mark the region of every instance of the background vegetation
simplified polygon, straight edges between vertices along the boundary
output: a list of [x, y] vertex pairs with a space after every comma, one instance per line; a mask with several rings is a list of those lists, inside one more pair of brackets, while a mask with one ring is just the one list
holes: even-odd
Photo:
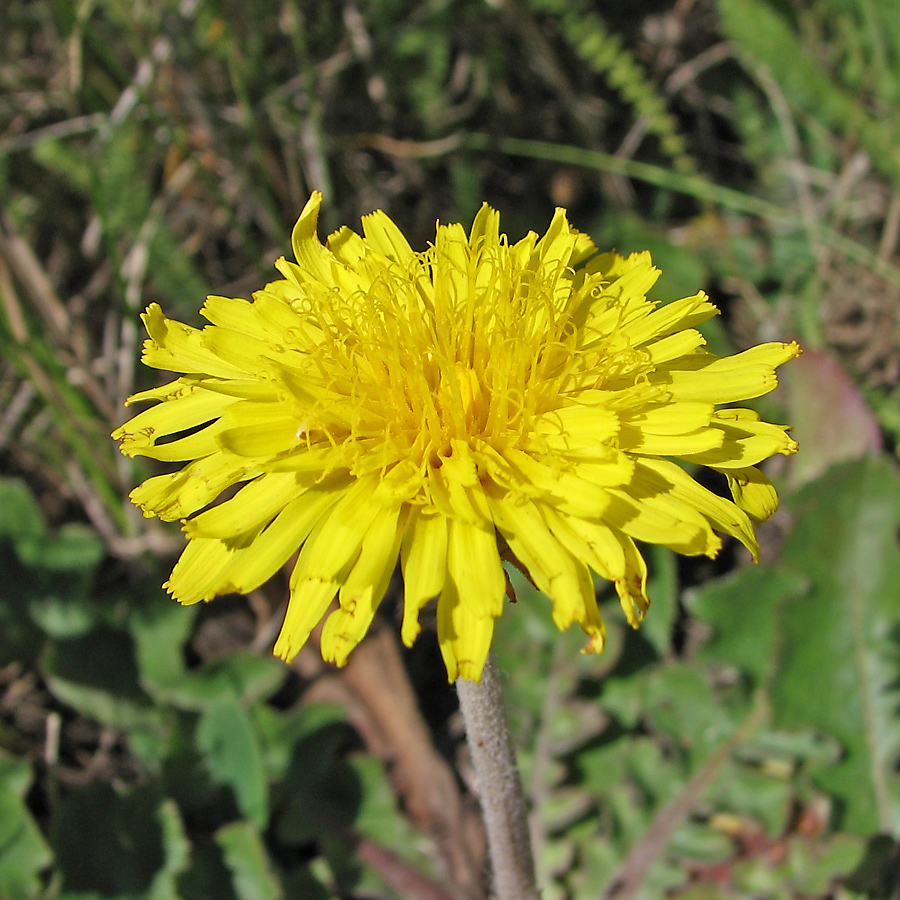
[[139, 312], [150, 300], [192, 323], [206, 292], [245, 297], [268, 280], [311, 187], [325, 191], [327, 229], [381, 206], [421, 248], [441, 221], [468, 220], [484, 198], [499, 208], [511, 239], [544, 227], [558, 203], [605, 248], [650, 249], [665, 272], [656, 296], [667, 301], [705, 287], [724, 311], [708, 333], [713, 348], [728, 352], [762, 340], [798, 338], [806, 350], [764, 406], [770, 418], [795, 424], [801, 455], [770, 472], [784, 494], [782, 510], [761, 531], [765, 562], [755, 568], [732, 546], [713, 564], [651, 551], [654, 607], [639, 634], [625, 629], [606, 585], [598, 585], [612, 637], [601, 660], [579, 657], [577, 634], [557, 635], [541, 598], [520, 585], [520, 601], [501, 618], [497, 646], [533, 813], [545, 900], [887, 898], [900, 897], [900, 720], [900, 489], [895, 454], [900, 425], [900, 8], [873, 0], [659, 0], [612, 4], [570, 0], [3, 0], [0, 15], [0, 899], [276, 900], [282, 898], [481, 900], [484, 847], [453, 693], [428, 635], [410, 652], [398, 650], [393, 604], [344, 672], [324, 668], [312, 648], [288, 668], [269, 656], [287, 595], [284, 582], [200, 608], [179, 609], [159, 588], [182, 542], [178, 530], [141, 517], [123, 498], [151, 468], [120, 457], [107, 435], [125, 416], [121, 401], [155, 377], [139, 367]]

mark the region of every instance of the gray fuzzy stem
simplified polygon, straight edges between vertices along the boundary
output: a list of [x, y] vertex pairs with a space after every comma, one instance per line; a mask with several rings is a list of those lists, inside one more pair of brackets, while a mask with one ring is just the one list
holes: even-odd
[[497, 669], [493, 656], [489, 655], [479, 683], [458, 679], [456, 685], [472, 760], [477, 779], [493, 874], [494, 895], [499, 900], [540, 900], [535, 881], [535, 874], [523, 791], [505, 713]]

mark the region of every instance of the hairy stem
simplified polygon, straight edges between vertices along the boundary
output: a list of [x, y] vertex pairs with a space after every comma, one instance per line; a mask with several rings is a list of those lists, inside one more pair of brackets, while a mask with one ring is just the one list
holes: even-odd
[[478, 782], [481, 805], [486, 827], [496, 900], [540, 900], [537, 889], [522, 787], [505, 713], [496, 664], [490, 654], [479, 683], [458, 679], [456, 685], [471, 755]]

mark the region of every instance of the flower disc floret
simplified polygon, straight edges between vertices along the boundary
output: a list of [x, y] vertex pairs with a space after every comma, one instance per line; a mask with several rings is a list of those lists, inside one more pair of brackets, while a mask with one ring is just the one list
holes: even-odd
[[[483, 205], [468, 235], [460, 224], [438, 225], [433, 246], [417, 253], [382, 211], [363, 218], [364, 237], [342, 227], [322, 246], [315, 231], [322, 196], [314, 192], [291, 235], [296, 262], [278, 260], [279, 278], [246, 300], [210, 296], [201, 312], [210, 324], [200, 330], [166, 318], [155, 303], [145, 313], [144, 364], [183, 373], [175, 382], [135, 395], [127, 402], [157, 401], [114, 432], [123, 453], [185, 464], [179, 471], [150, 478], [130, 494], [145, 515], [180, 521], [189, 542], [165, 587], [183, 604], [257, 588], [299, 551], [290, 579], [291, 598], [275, 653], [291, 660], [326, 613], [321, 642], [323, 656], [341, 666], [368, 629], [399, 560], [404, 582], [403, 641], [414, 642], [421, 608], [436, 596], [438, 639], [450, 678], [479, 679], [508, 586], [500, 558], [516, 562], [551, 600], [553, 620], [563, 630], [576, 621], [589, 637], [585, 652], [600, 652], [605, 638], [590, 569], [614, 584], [628, 621], [636, 627], [648, 607], [645, 564], [634, 540], [661, 544], [682, 553], [716, 555], [724, 533], [758, 554], [753, 524], [770, 516], [778, 505], [774, 489], [756, 465], [774, 455], [797, 451], [786, 427], [764, 422], [749, 408], [719, 407], [764, 395], [777, 385], [775, 368], [800, 353], [797, 344], [768, 343], [726, 358], [709, 353], [696, 326], [718, 312], [703, 293], [662, 306], [646, 298], [658, 275], [648, 254], [598, 254], [592, 240], [572, 228], [560, 208], [543, 237], [532, 233], [511, 246], [499, 229], [498, 212]], [[705, 489], [686, 472], [685, 464], [701, 464], [725, 474], [733, 502]]]

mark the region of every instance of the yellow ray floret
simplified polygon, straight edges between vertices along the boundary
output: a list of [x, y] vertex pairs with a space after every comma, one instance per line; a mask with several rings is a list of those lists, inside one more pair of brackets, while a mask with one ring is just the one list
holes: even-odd
[[[252, 301], [211, 296], [201, 311], [208, 324], [200, 330], [169, 319], [155, 303], [145, 312], [144, 364], [180, 373], [176, 381], [129, 398], [154, 404], [113, 432], [124, 454], [184, 464], [180, 470], [148, 479], [130, 495], [145, 515], [180, 521], [188, 543], [165, 587], [183, 604], [255, 589], [294, 557], [289, 605], [274, 652], [290, 661], [324, 618], [320, 647], [324, 658], [341, 666], [363, 638], [400, 563], [404, 582], [403, 641], [416, 640], [421, 609], [436, 597], [438, 639], [449, 677], [479, 680], [507, 591], [502, 557], [521, 566], [550, 601], [553, 621], [562, 630], [577, 622], [587, 637], [585, 652], [601, 652], [605, 637], [590, 571], [613, 583], [628, 622], [636, 627], [648, 609], [647, 569], [635, 540], [665, 545], [681, 553], [715, 555], [728, 535], [758, 554], [754, 525], [774, 513], [778, 496], [757, 466], [771, 456], [798, 450], [786, 427], [761, 421], [753, 410], [721, 406], [765, 395], [777, 385], [776, 368], [801, 352], [795, 343], [767, 343], [726, 358], [709, 353], [697, 326], [718, 312], [703, 293], [661, 306], [647, 297], [659, 275], [648, 254], [598, 254], [591, 239], [573, 229], [560, 208], [543, 236], [532, 233], [510, 246], [495, 210], [483, 205], [467, 235], [461, 224], [439, 225], [431, 248], [416, 253], [386, 213], [365, 216], [362, 235], [341, 227], [323, 246], [317, 232], [321, 194], [312, 194], [291, 235], [295, 261], [277, 260], [281, 277], [254, 294]], [[692, 464], [710, 467], [729, 486], [733, 501], [702, 487], [689, 473]]]

